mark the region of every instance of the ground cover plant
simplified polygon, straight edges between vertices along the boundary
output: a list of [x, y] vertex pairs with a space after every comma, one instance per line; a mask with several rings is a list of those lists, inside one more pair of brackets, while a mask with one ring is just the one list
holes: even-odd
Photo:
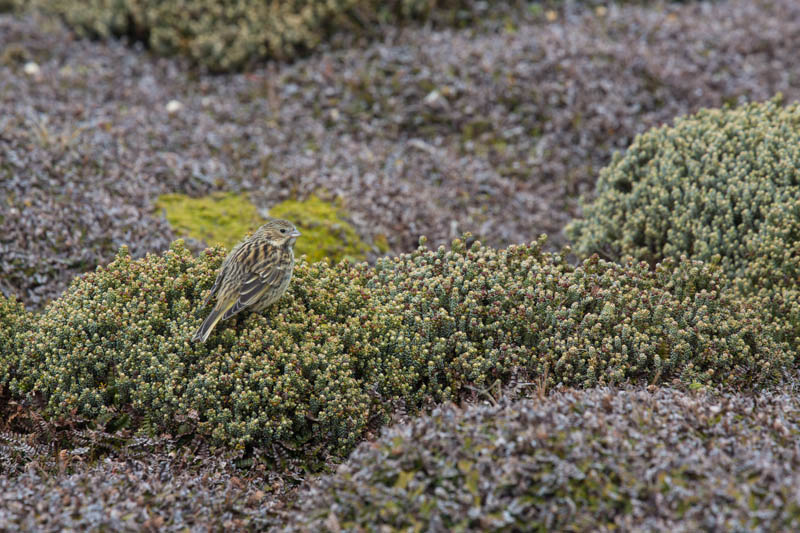
[[14, 349], [13, 343], [15, 335], [29, 327], [33, 320], [33, 316], [25, 310], [24, 306], [13, 298], [9, 299], [0, 295], [0, 354], [7, 354]]
[[610, 388], [556, 391], [539, 400], [497, 398], [498, 405], [445, 406], [426, 416], [396, 425], [374, 441], [362, 444], [336, 471], [305, 484], [297, 494], [285, 491], [289, 480], [263, 473], [263, 464], [247, 469], [204, 451], [141, 438], [96, 464], [80, 460], [83, 452], [71, 454], [62, 471], [31, 468], [13, 476], [0, 472], [0, 524], [10, 528], [59, 531], [69, 528], [105, 527], [120, 530], [203, 528], [235, 530], [270, 528], [277, 531], [350, 530], [380, 531], [379, 526], [410, 527], [417, 525], [431, 531], [491, 531], [511, 527], [536, 530], [535, 526], [597, 531], [696, 531], [703, 528], [734, 530], [794, 530], [798, 523], [797, 444], [799, 411], [796, 390], [747, 396], [703, 390], [690, 393], [659, 387], [652, 390]]
[[337, 471], [310, 484], [297, 498], [296, 510], [283, 531], [345, 530], [504, 531], [694, 531], [705, 530], [750, 531], [791, 531], [800, 527], [800, 474], [796, 441], [800, 433], [800, 407], [795, 393], [761, 394], [751, 397], [713, 393], [689, 394], [667, 389], [651, 391], [603, 389], [557, 392], [542, 400], [529, 400], [462, 409], [447, 407], [386, 432], [377, 442], [361, 445]]
[[[489, 3], [472, 0], [393, 0], [389, 1], [363, 0], [297, 0], [291, 3], [272, 0], [242, 0], [227, 4], [214, 0], [195, 1], [189, 6], [182, 1], [134, 0], [38, 0], [28, 1], [6, 0], [9, 9], [37, 8], [58, 15], [81, 36], [96, 38], [124, 37], [143, 42], [154, 54], [167, 56], [181, 55], [213, 72], [229, 72], [249, 68], [266, 59], [290, 59], [307, 53], [338, 34], [352, 32], [376, 38], [388, 24], [398, 25], [404, 22], [427, 22], [442, 26], [474, 26], [487, 17], [502, 20], [521, 15], [533, 18], [541, 17], [548, 7], [548, 17], [558, 16], [554, 8], [564, 8], [561, 0], [546, 0], [533, 3], [506, 0]], [[584, 6], [603, 5], [599, 0], [580, 0]]]
[[214, 458], [207, 458], [204, 467], [194, 469], [171, 465], [171, 458], [165, 455], [148, 454], [136, 459], [119, 460], [104, 460], [92, 466], [81, 465], [73, 474], [47, 475], [31, 470], [13, 478], [0, 474], [0, 523], [7, 529], [22, 531], [95, 531], [99, 530], [132, 531], [224, 530], [228, 531], [261, 530], [280, 524], [278, 503], [273, 503], [265, 492], [261, 481], [243, 480], [233, 465], [214, 466]]
[[735, 279], [738, 290], [781, 326], [780, 337], [796, 347], [800, 342], [800, 292], [796, 290], [800, 261], [796, 244], [800, 238], [800, 105], [792, 103], [784, 107], [779, 98], [765, 103], [753, 103], [737, 108], [704, 110], [694, 115], [677, 119], [674, 126], [654, 129], [638, 137], [624, 154], [619, 154], [599, 176], [596, 199], [584, 207], [584, 219], [573, 222], [567, 230], [576, 242], [576, 249], [584, 255], [599, 252], [612, 259], [627, 255], [654, 263], [669, 257], [685, 256], [703, 261], [718, 263], [730, 278]]
[[47, 0], [36, 6], [58, 15], [81, 35], [94, 38], [128, 37], [143, 41], [155, 54], [168, 56], [180, 54], [216, 73], [240, 70], [268, 58], [288, 59], [315, 49], [334, 32], [355, 31], [368, 34], [374, 32], [373, 25], [410, 19], [436, 18], [440, 20], [478, 17], [489, 9], [487, 4], [465, 0], [394, 0], [390, 2], [378, 2], [374, 0], [334, 0], [330, 1], [304, 0], [289, 2], [270, 0], [246, 0], [225, 4], [215, 0], [204, 0], [188, 5], [180, 1], [130, 1], [89, 0], [81, 3], [71, 0]]
[[593, 258], [574, 268], [559, 255], [542, 252], [543, 240], [500, 250], [456, 240], [452, 248], [424, 249], [375, 264], [298, 263], [287, 297], [264, 314], [251, 314], [218, 326], [206, 344], [192, 344], [189, 339], [204, 315], [196, 308], [214, 279], [225, 252], [216, 248], [195, 259], [179, 240], [167, 253], [134, 260], [124, 248], [113, 263], [75, 281], [62, 296], [47, 307], [30, 330], [15, 336], [15, 348], [5, 355], [0, 383], [20, 402], [36, 394], [48, 416], [121, 417], [146, 433], [199, 433], [214, 443], [239, 449], [283, 443], [312, 460], [331, 454], [345, 454], [369, 432], [385, 423], [400, 405], [412, 413], [435, 402], [458, 400], [469, 386], [485, 387], [515, 379], [543, 379], [546, 386], [591, 386], [629, 382], [703, 384], [750, 388], [778, 382], [794, 365], [794, 354], [775, 341], [772, 326], [726, 289], [727, 279], [717, 270], [701, 263], [668, 261], [651, 271], [646, 263], [620, 265]]
[[[210, 453], [208, 447], [201, 442], [163, 436], [156, 439], [131, 436], [130, 431], [78, 428], [74, 418], [61, 424], [43, 421], [34, 411], [11, 410], [15, 416], [11, 424], [19, 430], [25, 425], [29, 426], [22, 434], [0, 427], [0, 526], [5, 530], [31, 531], [104, 530], [121, 531], [207, 529], [235, 531], [276, 526], [282, 522], [289, 487], [283, 478], [250, 461], [248, 468], [231, 453]], [[71, 443], [80, 445], [60, 449], [57, 443]]]

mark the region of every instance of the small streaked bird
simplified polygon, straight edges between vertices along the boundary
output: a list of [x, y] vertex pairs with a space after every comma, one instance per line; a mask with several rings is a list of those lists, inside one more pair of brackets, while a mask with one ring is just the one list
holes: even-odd
[[281, 219], [270, 219], [253, 234], [235, 246], [223, 262], [221, 269], [209, 294], [202, 305], [204, 306], [214, 297], [215, 301], [214, 308], [194, 335], [192, 340], [204, 343], [219, 320], [225, 320], [246, 309], [256, 312], [261, 311], [277, 301], [285, 292], [291, 280], [294, 263], [293, 248], [297, 239], [301, 234], [292, 223]]

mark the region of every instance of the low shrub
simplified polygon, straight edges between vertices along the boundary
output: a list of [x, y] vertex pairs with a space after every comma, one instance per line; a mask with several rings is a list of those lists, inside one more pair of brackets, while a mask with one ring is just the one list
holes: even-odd
[[24, 306], [14, 298], [7, 298], [0, 294], [0, 392], [8, 374], [13, 360], [14, 355], [17, 351], [15, 343], [15, 337], [32, 326], [33, 320], [33, 316], [25, 310]]
[[[135, 443], [123, 446], [117, 441], [105, 448], [102, 461], [93, 460], [84, 445], [73, 449], [55, 448], [53, 467], [45, 469], [40, 455], [36, 458], [35, 467], [22, 467], [20, 473], [2, 471], [2, 443], [7, 434], [0, 433], [0, 521], [5, 531], [36, 531], [42, 533], [56, 533], [64, 531], [265, 531], [278, 524], [279, 519], [274, 509], [281, 504], [282, 491], [273, 487], [265, 488], [263, 480], [236, 467], [232, 461], [209, 452], [149, 439], [132, 439]], [[32, 448], [26, 437], [21, 445], [28, 449]]]
[[[393, 0], [389, 1], [365, 0], [297, 0], [290, 2], [275, 0], [238, 0], [234, 2], [207, 0], [188, 2], [181, 0], [34, 0], [33, 4], [58, 15], [81, 35], [91, 37], [127, 37], [142, 41], [158, 55], [182, 55], [214, 72], [226, 72], [242, 70], [263, 59], [291, 59], [317, 47], [337, 32], [350, 32], [367, 36], [380, 36], [384, 24], [399, 24], [410, 21], [428, 21], [447, 26], [465, 26], [487, 18], [507, 19], [525, 17], [542, 18], [544, 13], [563, 7], [563, 0], [544, 0], [531, 4], [519, 1], [485, 2], [473, 0]], [[5, 0], [9, 9], [30, 3], [20, 0]], [[604, 6], [600, 0], [581, 0], [589, 6]], [[642, 3], [641, 0], [631, 0], [627, 3]]]
[[755, 313], [725, 290], [725, 278], [715, 268], [691, 261], [667, 262], [653, 271], [645, 264], [616, 265], [592, 258], [575, 269], [559, 255], [542, 253], [542, 241], [500, 250], [455, 240], [451, 249], [420, 250], [370, 265], [299, 263], [287, 296], [263, 314], [247, 314], [222, 323], [204, 346], [188, 341], [205, 313], [196, 306], [212, 283], [225, 253], [215, 248], [194, 259], [179, 240], [168, 252], [134, 261], [124, 248], [112, 263], [76, 280], [23, 337], [23, 346], [5, 380], [15, 395], [41, 394], [51, 415], [78, 413], [86, 417], [132, 415], [132, 427], [150, 431], [197, 431], [217, 443], [238, 447], [279, 442], [308, 453], [344, 452], [401, 405], [412, 412], [432, 402], [455, 400], [470, 387], [484, 387], [513, 379], [542, 378], [549, 385], [587, 386], [633, 382], [715, 383], [733, 387], [753, 387], [775, 380], [794, 358], [773, 340], [769, 325], [759, 321]]
[[481, 4], [463, 0], [394, 0], [388, 3], [371, 0], [306, 0], [290, 2], [275, 0], [240, 0], [236, 2], [209, 0], [188, 3], [180, 0], [159, 1], [111, 0], [51, 0], [40, 4], [47, 10], [60, 14], [67, 24], [83, 35], [93, 37], [127, 36], [143, 41], [158, 55], [183, 55], [213, 71], [220, 72], [238, 70], [265, 58], [290, 58], [318, 46], [336, 29], [352, 29], [370, 33], [370, 26], [381, 22], [429, 18], [435, 11], [465, 15], [464, 10], [487, 10]]
[[763, 103], [753, 103], [735, 108], [709, 109], [676, 120], [674, 126], [663, 126], [639, 136], [624, 154], [616, 155], [612, 163], [599, 174], [596, 200], [584, 206], [584, 219], [573, 222], [566, 230], [580, 254], [603, 253], [615, 260], [626, 254], [654, 264], [664, 259], [684, 256], [703, 261], [718, 262], [726, 274], [735, 279], [742, 294], [753, 299], [753, 306], [769, 311], [779, 324], [781, 338], [797, 346], [800, 334], [800, 293], [795, 287], [800, 274], [800, 254], [796, 245], [800, 238], [800, 103], [782, 107], [780, 97]]

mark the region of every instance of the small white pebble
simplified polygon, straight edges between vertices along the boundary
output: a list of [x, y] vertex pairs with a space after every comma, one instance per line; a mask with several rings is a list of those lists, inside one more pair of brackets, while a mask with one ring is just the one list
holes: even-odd
[[174, 100], [170, 100], [166, 105], [166, 111], [171, 114], [177, 113], [183, 109], [183, 105], [180, 101]]
[[37, 76], [41, 74], [41, 70], [38, 64], [34, 62], [27, 62], [23, 68], [24, 73], [30, 76]]
[[428, 105], [431, 105], [435, 103], [439, 100], [441, 99], [441, 95], [438, 91], [434, 89], [424, 98], [423, 102]]

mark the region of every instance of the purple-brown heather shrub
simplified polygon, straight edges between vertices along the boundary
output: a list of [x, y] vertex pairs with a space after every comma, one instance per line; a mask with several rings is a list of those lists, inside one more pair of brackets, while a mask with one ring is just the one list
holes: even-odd
[[797, 531], [800, 527], [800, 506], [796, 500], [800, 484], [795, 437], [800, 433], [800, 400], [793, 393], [726, 394], [688, 393], [660, 387], [654, 391], [598, 389], [554, 393], [543, 401], [504, 402], [498, 406], [442, 407], [428, 415], [388, 429], [377, 441], [362, 444], [335, 472], [313, 480], [302, 490], [282, 532], [329, 531], [334, 523], [343, 531], [681, 531]]
[[178, 240], [168, 252], [134, 261], [124, 247], [113, 262], [75, 280], [62, 297], [50, 304], [29, 331], [16, 335], [18, 348], [1, 380], [18, 397], [42, 397], [49, 415], [112, 416], [123, 413], [131, 415], [133, 427], [150, 431], [186, 431], [187, 426], [218, 444], [238, 447], [279, 442], [298, 450], [344, 453], [400, 406], [412, 412], [432, 403], [458, 399], [467, 387], [485, 387], [512, 379], [530, 380], [545, 376], [547, 385], [589, 386], [625, 383], [705, 383], [733, 387], [756, 387], [780, 378], [782, 371], [793, 364], [793, 356], [774, 340], [771, 326], [725, 288], [727, 280], [717, 268], [697, 262], [669, 260], [652, 270], [646, 263], [619, 265], [592, 258], [574, 268], [561, 255], [542, 252], [543, 240], [500, 250], [456, 240], [451, 248], [425, 249], [379, 261], [374, 265], [299, 261], [291, 287], [282, 301], [262, 314], [247, 314], [220, 324], [204, 346], [188, 341], [206, 312], [198, 307], [225, 254], [213, 248], [196, 258]]

